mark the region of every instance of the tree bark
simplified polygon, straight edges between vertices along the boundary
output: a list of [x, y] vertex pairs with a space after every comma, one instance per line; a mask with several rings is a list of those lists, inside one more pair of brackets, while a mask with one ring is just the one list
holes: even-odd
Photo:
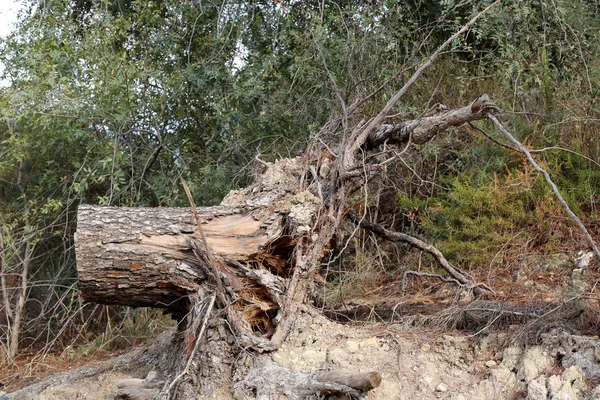
[[[80, 291], [84, 300], [106, 304], [165, 308], [179, 318], [189, 311], [189, 295], [197, 292], [207, 279], [206, 260], [202, 257], [196, 257], [195, 253], [204, 252], [194, 217], [188, 208], [138, 208], [104, 207], [84, 205], [79, 207], [77, 232], [75, 239]], [[266, 268], [283, 268], [286, 254], [274, 255], [268, 253], [268, 244], [280, 236], [281, 218], [271, 215], [269, 220], [261, 220], [258, 208], [232, 206], [202, 208], [200, 215], [204, 232], [211, 250], [223, 264], [219, 266], [225, 275], [228, 265], [235, 263], [259, 263]], [[271, 286], [275, 287], [278, 282], [275, 278]], [[230, 282], [234, 288], [236, 282]]]
[[[212, 313], [214, 322], [207, 331], [207, 337], [218, 337], [221, 342], [235, 343], [244, 348], [262, 352], [277, 350], [290, 331], [305, 300], [313, 275], [331, 249], [345, 213], [347, 200], [379, 167], [359, 155], [382, 144], [423, 143], [449, 127], [484, 118], [497, 109], [485, 94], [467, 106], [397, 125], [380, 125], [365, 137], [358, 127], [353, 140], [345, 142], [336, 155], [326, 146], [304, 156], [263, 164], [264, 168], [250, 187], [229, 193], [220, 206], [199, 209], [197, 221], [191, 209], [161, 208], [157, 209], [80, 206], [75, 244], [81, 293], [84, 300], [108, 304], [161, 307], [179, 319], [188, 319], [180, 325], [180, 342], [172, 348], [182, 356], [173, 361], [173, 372], [184, 371], [190, 356], [205, 360], [210, 371], [203, 375], [208, 382], [222, 380], [224, 369], [216, 365], [210, 367], [211, 359], [204, 353], [194, 356], [192, 349], [197, 349], [203, 330], [198, 331], [199, 323]], [[369, 385], [353, 388], [345, 383], [320, 382], [317, 375], [310, 375], [313, 393], [330, 390], [357, 393], [368, 390]], [[222, 325], [217, 316], [224, 318], [228, 329], [223, 332], [232, 332], [235, 338], [230, 340], [221, 332], [217, 336], [211, 331]], [[209, 297], [217, 298], [215, 310], [203, 311], [202, 302]], [[357, 172], [368, 170], [367, 176], [358, 179]], [[348, 156], [352, 148], [358, 153]], [[250, 387], [255, 383], [245, 380]], [[276, 382], [266, 386], [277, 387]]]

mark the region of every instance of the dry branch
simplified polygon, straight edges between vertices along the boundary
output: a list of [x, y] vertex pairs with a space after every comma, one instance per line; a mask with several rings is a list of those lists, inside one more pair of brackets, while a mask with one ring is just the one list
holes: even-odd
[[591, 236], [585, 226], [577, 216], [570, 208], [556, 185], [551, 179], [547, 171], [540, 166], [531, 155], [530, 151], [521, 144], [498, 120], [493, 114], [489, 114], [488, 117], [495, 125], [526, 157], [535, 170], [542, 174], [548, 184], [552, 189], [557, 199], [558, 199], [565, 211], [581, 230], [597, 258], [600, 261], [600, 250]]
[[484, 94], [465, 107], [457, 108], [419, 119], [407, 121], [396, 125], [390, 124], [382, 124], [372, 131], [365, 143], [365, 149], [370, 150], [379, 147], [385, 143], [398, 145], [406, 143], [410, 140], [413, 144], [422, 144], [427, 142], [441, 132], [453, 126], [457, 126], [474, 121], [486, 119], [488, 114], [493, 114], [499, 110], [486, 94]]
[[359, 150], [367, 141], [376, 127], [378, 127], [399, 100], [417, 80], [424, 71], [432, 65], [445, 48], [449, 46], [454, 40], [465, 32], [482, 16], [499, 2], [498, 0], [488, 6], [472, 18], [468, 23], [464, 25], [441, 45], [436, 50], [417, 70], [413, 75], [394, 96], [390, 99], [377, 116], [372, 119], [356, 138], [353, 138], [344, 157], [343, 163], [346, 168], [351, 168], [355, 162], [354, 157], [358, 154]]
[[396, 242], [403, 242], [428, 253], [433, 256], [440, 266], [445, 269], [452, 278], [462, 285], [473, 289], [474, 294], [478, 295], [482, 295], [487, 291], [492, 290], [484, 284], [476, 283], [447, 261], [443, 254], [434, 246], [404, 233], [392, 231], [386, 228], [381, 225], [370, 222], [360, 217], [356, 211], [352, 210], [347, 215], [352, 222], [386, 240]]

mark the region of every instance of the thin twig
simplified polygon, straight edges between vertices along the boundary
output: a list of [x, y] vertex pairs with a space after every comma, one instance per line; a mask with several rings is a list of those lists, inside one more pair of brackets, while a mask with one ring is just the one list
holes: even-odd
[[454, 283], [460, 287], [464, 287], [465, 285], [460, 283], [458, 280], [440, 274], [434, 273], [430, 273], [408, 270], [403, 273], [402, 283], [401, 284], [401, 288], [404, 292], [406, 290], [407, 284], [408, 275], [412, 275], [422, 277], [430, 277], [439, 279], [445, 283]]
[[430, 244], [404, 233], [394, 231], [387, 229], [381, 225], [370, 222], [360, 217], [356, 211], [352, 210], [346, 215], [352, 222], [364, 229], [374, 233], [384, 239], [395, 242], [403, 242], [428, 253], [433, 256], [440, 266], [444, 268], [449, 274], [453, 278], [465, 286], [472, 287], [475, 295], [481, 295], [485, 293], [484, 290], [494, 292], [491, 288], [484, 284], [480, 283], [476, 283], [457, 268], [453, 266], [437, 248]]
[[600, 252], [593, 239], [582, 222], [570, 208], [557, 187], [550, 177], [547, 171], [538, 165], [531, 155], [530, 151], [525, 148], [498, 120], [494, 115], [488, 114], [487, 116], [495, 125], [512, 143], [518, 147], [519, 151], [523, 153], [534, 168], [543, 175], [545, 179], [552, 189], [555, 195], [565, 210], [565, 211], [578, 226], [584, 235], [592, 249], [598, 260], [600, 260]]
[[223, 289], [222, 283], [216, 261], [211, 249], [208, 244], [207, 240], [201, 225], [201, 220], [194, 201], [189, 188], [186, 182], [182, 176], [180, 176], [180, 180], [185, 192], [192, 210], [196, 223], [199, 232], [204, 246], [205, 253], [208, 259], [215, 283], [217, 289], [217, 293], [221, 306], [225, 306], [226, 302]]
[[188, 372], [200, 343], [207, 325], [208, 319], [211, 313], [216, 297], [216, 292], [211, 298], [207, 309], [205, 313], [202, 325], [200, 331], [197, 336], [194, 346], [190, 355], [182, 372], [175, 377], [168, 387], [166, 400], [168, 400], [170, 396], [170, 393], [173, 388]]
[[[550, 146], [545, 148], [537, 149], [529, 149], [529, 153], [542, 153], [551, 150], [555, 150], [567, 152], [572, 154], [583, 158], [597, 166], [600, 167], [600, 163], [582, 154], [570, 149], [558, 146]], [[500, 146], [508, 149], [513, 151], [520, 152], [519, 148], [515, 148], [501, 142], [496, 139], [479, 126], [475, 125], [471, 122], [467, 123], [474, 129], [480, 132], [487, 138], [496, 144]]]

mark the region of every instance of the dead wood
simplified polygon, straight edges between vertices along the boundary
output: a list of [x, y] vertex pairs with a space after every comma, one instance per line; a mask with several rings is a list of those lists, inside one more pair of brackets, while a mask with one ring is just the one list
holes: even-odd
[[[322, 151], [295, 158], [263, 163], [264, 169], [251, 187], [229, 193], [220, 206], [195, 210], [167, 208], [158, 209], [81, 206], [78, 212], [78, 226], [75, 243], [81, 294], [84, 300], [108, 304], [160, 307], [181, 321], [178, 335], [161, 370], [170, 371], [166, 381], [174, 384], [163, 389], [162, 396], [180, 398], [192, 393], [194, 384], [186, 376], [202, 375], [207, 392], [215, 384], [225, 385], [231, 376], [231, 365], [217, 365], [218, 353], [252, 349], [260, 352], [277, 350], [294, 326], [295, 320], [304, 302], [314, 274], [335, 243], [335, 237], [343, 220], [347, 198], [370, 177], [359, 178], [355, 171], [377, 170], [377, 165], [359, 166], [357, 157], [352, 157], [353, 165], [343, 164], [348, 147], [341, 147], [336, 154]], [[375, 130], [359, 151], [364, 152], [384, 142], [395, 144], [413, 141], [423, 143], [449, 127], [484, 118], [484, 112], [493, 112], [497, 109], [486, 96], [466, 106], [399, 125], [386, 125]], [[359, 391], [341, 383], [320, 382], [314, 377], [313, 389], [344, 390], [359, 396]], [[481, 289], [456, 269], [451, 269], [453, 278], [465, 285]], [[206, 299], [215, 297], [214, 312], [196, 312]], [[191, 359], [204, 360], [200, 368], [189, 368]], [[202, 346], [201, 341], [214, 344], [212, 351]], [[199, 327], [206, 327], [206, 339]]]
[[337, 322], [346, 323], [365, 321], [393, 324], [403, 330], [426, 329], [429, 333], [433, 330], [458, 330], [478, 335], [496, 330], [504, 330], [512, 326], [519, 325], [523, 327], [518, 331], [518, 335], [530, 341], [535, 341], [541, 333], [557, 328], [570, 332], [585, 332], [588, 328], [588, 321], [597, 321], [597, 312], [581, 298], [573, 298], [560, 303], [548, 302], [538, 302], [523, 304], [485, 300], [477, 300], [464, 304], [455, 304], [451, 305], [436, 303], [411, 304], [410, 302], [393, 304], [378, 304], [370, 305], [362, 304], [348, 305], [343, 309], [322, 309], [323, 315]]
[[[228, 318], [239, 322], [234, 325], [247, 345], [262, 350], [277, 348], [292, 327], [295, 314], [305, 298], [309, 280], [332, 245], [332, 240], [339, 227], [346, 197], [354, 184], [340, 178], [339, 163], [325, 168], [326, 159], [315, 159], [310, 156], [265, 163], [266, 168], [254, 184], [247, 189], [230, 193], [220, 206], [203, 208], [197, 211], [203, 233], [199, 229], [193, 213], [188, 209], [163, 208], [159, 209], [105, 207], [82, 205], [78, 213], [78, 229], [75, 237], [77, 262], [81, 293], [85, 300], [108, 304], [160, 307], [180, 319], [191, 309], [190, 297], [203, 285], [215, 285], [219, 296]], [[483, 111], [492, 113], [496, 108], [486, 96], [476, 109], [472, 105], [404, 124], [393, 130], [387, 127], [374, 131], [372, 145], [387, 140], [397, 143], [414, 136], [421, 140], [432, 138], [443, 129], [484, 117]], [[469, 280], [449, 266], [454, 278], [462, 284], [470, 284]], [[301, 182], [305, 172], [312, 169], [320, 171], [302, 186]], [[321, 199], [318, 189], [326, 186], [338, 189]], [[212, 253], [207, 253], [206, 243]]]
[[406, 243], [412, 246], [428, 253], [433, 256], [440, 266], [446, 270], [451, 277], [451, 279], [460, 286], [470, 289], [477, 295], [482, 295], [487, 291], [492, 290], [484, 284], [476, 283], [464, 273], [450, 263], [436, 247], [421, 240], [404, 233], [392, 231], [386, 228], [381, 225], [370, 222], [360, 217], [356, 211], [352, 210], [347, 215], [352, 222], [386, 240]]
[[237, 398], [254, 399], [268, 399], [275, 398], [281, 393], [287, 396], [288, 400], [316, 399], [323, 395], [333, 395], [338, 394], [347, 395], [354, 399], [366, 399], [365, 393], [381, 385], [381, 376], [378, 372], [358, 373], [353, 373], [345, 371], [323, 371], [311, 373], [303, 373], [290, 370], [277, 365], [269, 359], [264, 359], [248, 373], [244, 379], [235, 385]]

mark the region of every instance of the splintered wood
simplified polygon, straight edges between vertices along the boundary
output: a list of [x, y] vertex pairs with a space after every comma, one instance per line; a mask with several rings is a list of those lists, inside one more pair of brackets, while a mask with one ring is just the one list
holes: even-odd
[[[185, 314], [189, 305], [186, 299], [188, 294], [196, 292], [205, 281], [207, 276], [205, 260], [197, 256], [204, 253], [201, 238], [190, 211], [186, 209], [165, 208], [161, 209], [84, 206], [79, 207], [76, 252], [81, 294], [85, 300], [103, 303], [136, 306], [163, 307], [177, 316]], [[269, 244], [278, 238], [280, 220], [271, 218], [268, 224], [254, 217], [252, 211], [230, 206], [209, 207], [201, 210], [202, 227], [211, 250], [218, 259], [223, 273], [232, 282], [242, 280], [249, 281], [243, 270], [232, 273], [232, 268], [223, 267], [232, 263], [261, 268], [261, 259], [283, 271], [288, 255], [268, 254]], [[276, 307], [268, 296], [271, 304], [257, 308], [271, 310]], [[251, 294], [252, 304], [262, 304], [255, 295]]]

